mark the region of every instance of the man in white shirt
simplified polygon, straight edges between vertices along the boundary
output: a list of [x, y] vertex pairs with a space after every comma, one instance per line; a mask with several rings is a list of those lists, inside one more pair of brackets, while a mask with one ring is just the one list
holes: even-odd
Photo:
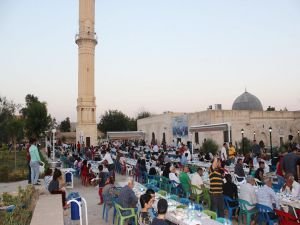
[[294, 178], [293, 174], [289, 173], [290, 174], [286, 174], [286, 182], [283, 187], [281, 191], [284, 192], [286, 192], [292, 195], [292, 197], [299, 197], [300, 195], [300, 184], [294, 180]]
[[178, 183], [178, 184], [175, 185], [178, 186], [179, 183], [180, 185], [180, 181], [176, 173], [176, 168], [173, 166], [170, 167], [169, 179], [170, 181], [174, 181]]
[[258, 203], [269, 207], [272, 209], [273, 209], [273, 204], [275, 204], [275, 208], [279, 208], [279, 203], [278, 198], [272, 188], [272, 180], [270, 177], [266, 177], [264, 180], [264, 184], [265, 184], [263, 187], [259, 188], [256, 194]]
[[[196, 186], [201, 189], [205, 188], [204, 187], [204, 184], [202, 179], [203, 171], [203, 170], [200, 166], [197, 171], [197, 173], [196, 173], [192, 176], [191, 183], [191, 184]], [[202, 192], [202, 190], [197, 190], [197, 194], [201, 194]]]
[[185, 150], [183, 154], [184, 156], [186, 152], [187, 154], [188, 152], [187, 160], [190, 161], [191, 161], [191, 154], [189, 149], [185, 146]]
[[109, 172], [110, 170], [111, 172], [114, 168], [114, 166], [112, 158], [110, 153], [108, 149], [106, 152], [106, 153], [103, 158], [100, 162], [101, 163], [102, 163], [106, 160], [107, 162]]
[[222, 148], [221, 151], [221, 159], [222, 161], [226, 161], [227, 159], [227, 143], [224, 143]]
[[253, 177], [252, 176], [248, 176], [246, 177], [247, 183], [241, 184], [240, 186], [240, 190], [239, 199], [246, 200], [244, 201], [250, 202], [248, 203], [254, 206], [247, 206], [247, 209], [250, 210], [254, 208], [255, 208], [255, 204], [257, 203], [257, 198], [254, 186], [255, 182]]

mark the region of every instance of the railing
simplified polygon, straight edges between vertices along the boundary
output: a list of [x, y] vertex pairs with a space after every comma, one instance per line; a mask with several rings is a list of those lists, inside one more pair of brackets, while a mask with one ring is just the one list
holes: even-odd
[[96, 33], [86, 32], [78, 34], [75, 35], [75, 42], [77, 43], [78, 40], [86, 39], [94, 41], [95, 41], [97, 44], [98, 40]]

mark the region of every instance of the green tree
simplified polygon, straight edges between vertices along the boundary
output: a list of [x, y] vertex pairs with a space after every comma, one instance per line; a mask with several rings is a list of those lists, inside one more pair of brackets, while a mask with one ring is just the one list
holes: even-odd
[[208, 139], [204, 142], [203, 143], [200, 149], [201, 151], [202, 152], [207, 153], [211, 152], [214, 156], [217, 152], [219, 147], [215, 141], [211, 139]]
[[244, 155], [249, 153], [250, 151], [251, 153], [252, 148], [252, 144], [250, 140], [251, 139], [249, 139], [245, 137], [244, 138], [244, 144], [242, 139], [239, 143], [240, 148], [239, 151], [239, 153], [245, 154]]
[[16, 148], [16, 144], [21, 141], [24, 137], [24, 120], [15, 116], [8, 121], [7, 132], [11, 140], [11, 142], [13, 145], [13, 147], [15, 155], [14, 154], [15, 160], [14, 159], [15, 166], [15, 171], [16, 169], [17, 156], [16, 152], [17, 152]]
[[25, 121], [25, 128], [27, 137], [32, 137], [39, 138], [42, 133], [49, 128], [51, 120], [51, 118], [47, 111], [47, 106], [45, 102], [40, 102], [36, 96], [30, 94], [25, 97], [26, 103], [26, 107], [21, 110], [22, 113]]
[[21, 106], [17, 104], [16, 104], [12, 101], [6, 99], [8, 98], [5, 97], [0, 97], [0, 143], [7, 143], [11, 141], [9, 132], [8, 131], [9, 123], [15, 116], [15, 114], [16, 110]]
[[66, 119], [62, 121], [59, 127], [61, 132], [70, 132], [71, 126], [70, 122], [70, 118], [68, 116]]
[[122, 112], [117, 110], [107, 110], [103, 116], [102, 116], [98, 125], [98, 129], [106, 134], [107, 131], [131, 131], [136, 130], [136, 120], [131, 118], [130, 118]]

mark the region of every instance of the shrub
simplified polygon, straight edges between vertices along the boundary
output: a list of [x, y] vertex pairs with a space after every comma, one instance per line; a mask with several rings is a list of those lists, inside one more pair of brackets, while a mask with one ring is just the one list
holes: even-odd
[[206, 153], [210, 152], [214, 155], [216, 154], [219, 148], [219, 147], [215, 141], [211, 139], [208, 139], [204, 142], [203, 143], [200, 149], [200, 150], [206, 154]]
[[3, 201], [4, 205], [8, 206], [9, 205], [14, 205], [17, 207], [11, 213], [3, 212], [1, 212], [0, 216], [1, 220], [0, 221], [0, 225], [29, 225], [31, 220], [32, 212], [35, 206], [36, 201], [38, 194], [38, 193], [34, 188], [33, 186], [27, 186], [27, 188], [23, 189], [19, 187], [18, 195], [14, 196], [7, 193], [3, 193]]

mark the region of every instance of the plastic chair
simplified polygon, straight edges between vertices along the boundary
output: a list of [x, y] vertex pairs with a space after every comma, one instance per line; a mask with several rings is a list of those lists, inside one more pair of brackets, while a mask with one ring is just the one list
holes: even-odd
[[[194, 185], [191, 185], [191, 195], [190, 197], [196, 200], [195, 201], [195, 202], [200, 203], [200, 198], [204, 196], [203, 195], [202, 190], [198, 187]], [[200, 191], [201, 193], [199, 194], [198, 192]]]
[[159, 190], [158, 193], [159, 194], [165, 197], [167, 194], [167, 192], [163, 190]]
[[160, 179], [161, 183], [160, 181], [160, 189], [164, 190], [168, 192], [171, 192], [171, 186], [169, 184], [170, 180], [167, 178], [163, 176], [161, 176]]
[[133, 175], [133, 167], [130, 165], [126, 165], [126, 175], [130, 176]]
[[[225, 207], [228, 211], [228, 217], [231, 221], [232, 217], [233, 211], [238, 208], [239, 208], [238, 201], [233, 199], [228, 196], [224, 195], [224, 199]], [[235, 203], [238, 205], [234, 206], [230, 206], [231, 203]]]
[[256, 204], [256, 207], [258, 211], [258, 217], [259, 225], [261, 225], [263, 221], [264, 222], [268, 223], [269, 225], [273, 225], [275, 221], [276, 223], [277, 221], [277, 219], [271, 220], [269, 216], [269, 213], [273, 213], [273, 210], [269, 207], [264, 205], [258, 204]]
[[203, 209], [204, 209], [202, 205], [200, 204], [195, 203], [194, 206], [195, 211], [196, 210], [203, 211]]
[[232, 222], [229, 220], [225, 218], [219, 217], [215, 219], [217, 220], [216, 221], [220, 223], [228, 225], [232, 225]]
[[272, 184], [272, 189], [277, 193], [279, 193], [282, 187], [282, 185], [278, 183], [277, 184], [275, 183]]
[[206, 205], [209, 210], [211, 207], [211, 199], [210, 195], [209, 190], [208, 188], [204, 188], [203, 191], [203, 199], [202, 204]]
[[209, 216], [210, 216], [211, 219], [216, 220], [217, 216], [217, 213], [209, 210], [203, 210], [203, 214], [204, 213]]
[[[123, 225], [125, 224], [125, 220], [127, 220], [131, 218], [133, 218], [135, 222], [135, 225], [139, 224], [137, 222], [137, 215], [135, 210], [137, 209], [133, 208], [122, 208], [119, 204], [115, 203], [114, 203], [116, 210], [116, 217], [117, 225]], [[129, 212], [129, 215], [124, 216], [123, 217], [122, 212], [126, 212], [125, 211]]]
[[190, 200], [187, 198], [180, 198], [179, 202], [182, 204], [187, 205], [191, 204], [190, 203]]
[[171, 193], [178, 195], [180, 191], [179, 188], [179, 183], [175, 182], [177, 181], [171, 180], [170, 179], [170, 183]]
[[171, 194], [170, 197], [170, 199], [174, 200], [179, 202], [179, 197], [177, 195]]
[[299, 219], [297, 222], [297, 218], [289, 213], [287, 213], [283, 211], [275, 209], [274, 210], [275, 212], [278, 217], [279, 223], [281, 225], [294, 225], [298, 224], [298, 225], [300, 224]]
[[[243, 215], [246, 215], [246, 225], [250, 225], [251, 223], [251, 219], [252, 215], [257, 213], [256, 205], [251, 205], [248, 201], [240, 199], [238, 199], [240, 208], [239, 215], [239, 217], [238, 224], [243, 223]], [[249, 210], [248, 211], [248, 207], [254, 207], [253, 209]]]

